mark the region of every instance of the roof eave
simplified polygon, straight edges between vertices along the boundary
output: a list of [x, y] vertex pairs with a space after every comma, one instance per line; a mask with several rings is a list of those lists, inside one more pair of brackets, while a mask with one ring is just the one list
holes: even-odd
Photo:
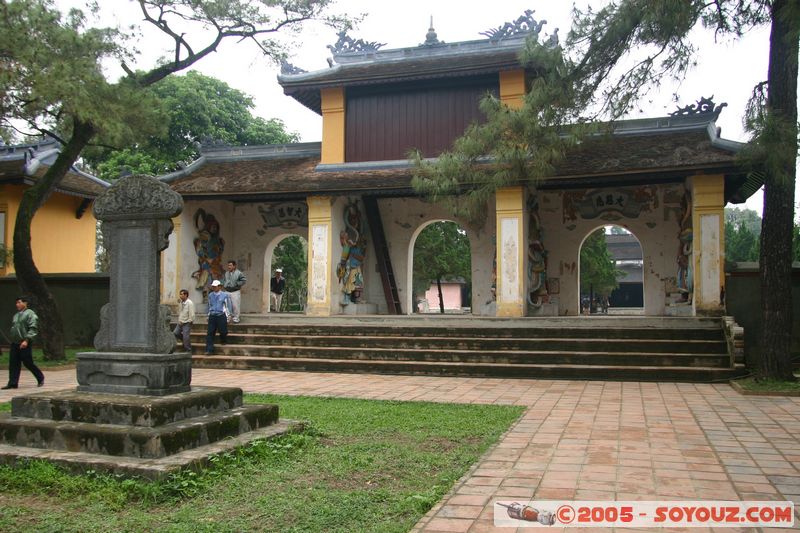
[[224, 145], [203, 147], [200, 157], [187, 166], [174, 172], [158, 177], [159, 180], [169, 184], [181, 178], [189, 176], [194, 172], [211, 163], [281, 159], [289, 159], [313, 157], [319, 157], [321, 150], [321, 142], [308, 142], [306, 143], [293, 143], [269, 145], [241, 146], [234, 146]]
[[333, 74], [368, 65], [396, 65], [413, 61], [424, 61], [447, 64], [447, 60], [454, 58], [474, 57], [476, 58], [495, 57], [500, 53], [519, 53], [523, 47], [528, 34], [518, 34], [500, 39], [482, 39], [439, 44], [432, 46], [418, 46], [380, 50], [362, 51], [334, 54], [333, 61], [330, 67], [309, 72], [278, 74], [278, 81], [283, 87], [301, 84], [311, 83], [320, 78], [328, 78]]

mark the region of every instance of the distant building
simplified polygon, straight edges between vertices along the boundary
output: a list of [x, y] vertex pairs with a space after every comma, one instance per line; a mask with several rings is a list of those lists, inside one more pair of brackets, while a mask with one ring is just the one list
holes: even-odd
[[[465, 306], [466, 289], [467, 290], [466, 282], [462, 279], [456, 280], [445, 280], [441, 282], [442, 298], [445, 311], [456, 312], [461, 312], [465, 307], [469, 307], [469, 303]], [[424, 295], [424, 299], [419, 301], [417, 305], [418, 311], [423, 313], [432, 312], [440, 312], [439, 297], [439, 290], [436, 282], [434, 280]]]
[[620, 286], [612, 292], [609, 298], [609, 306], [614, 308], [627, 307], [644, 307], [643, 266], [643, 258], [641, 246], [633, 234], [606, 234], [605, 238], [609, 252], [615, 263], [615, 268], [623, 273], [616, 278]]
[[[92, 214], [91, 203], [109, 184], [73, 167], [34, 216], [31, 229], [31, 243], [35, 264], [41, 273], [78, 273], [95, 272], [96, 221]], [[0, 144], [0, 242], [7, 248], [13, 248], [14, 225], [22, 196], [25, 190], [35, 184], [55, 160], [60, 150], [60, 144], [53, 139], [37, 143], [7, 146]], [[13, 262], [0, 266], [0, 276], [14, 273]]]

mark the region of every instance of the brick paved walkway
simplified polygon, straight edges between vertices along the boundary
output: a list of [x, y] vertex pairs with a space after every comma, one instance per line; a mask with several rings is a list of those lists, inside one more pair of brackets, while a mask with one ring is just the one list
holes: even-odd
[[[453, 490], [418, 523], [415, 531], [492, 531], [493, 501], [513, 499], [678, 500], [682, 499], [793, 500], [800, 508], [800, 398], [742, 396], [726, 385], [562, 381], [367, 375], [194, 369], [194, 385], [237, 386], [248, 392], [447, 402], [527, 405], [524, 415], [493, 448], [456, 485]], [[75, 387], [74, 370], [48, 371], [45, 389]], [[36, 391], [32, 377], [24, 374], [18, 391], [0, 391], [0, 401], [8, 401], [13, 395]]]

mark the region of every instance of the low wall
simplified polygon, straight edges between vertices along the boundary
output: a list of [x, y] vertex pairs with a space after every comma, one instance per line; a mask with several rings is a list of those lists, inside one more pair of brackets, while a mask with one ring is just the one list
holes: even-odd
[[[762, 319], [760, 297], [760, 284], [758, 268], [758, 263], [735, 263], [727, 266], [726, 273], [726, 300], [727, 314], [735, 317], [737, 323], [744, 328], [745, 350], [745, 358], [748, 366], [754, 367], [760, 352], [759, 347], [762, 328]], [[793, 263], [792, 278], [793, 325], [791, 351], [795, 357], [800, 357], [800, 262]]]
[[[75, 274], [43, 274], [44, 278], [59, 306], [64, 323], [66, 344], [72, 346], [92, 346], [94, 337], [100, 326], [100, 308], [109, 301], [109, 274], [77, 273]], [[0, 277], [0, 327], [7, 336], [12, 317], [16, 310], [13, 302], [21, 294], [15, 275]], [[5, 338], [0, 337], [0, 344], [6, 344]], [[48, 324], [40, 324], [40, 328], [45, 328]]]

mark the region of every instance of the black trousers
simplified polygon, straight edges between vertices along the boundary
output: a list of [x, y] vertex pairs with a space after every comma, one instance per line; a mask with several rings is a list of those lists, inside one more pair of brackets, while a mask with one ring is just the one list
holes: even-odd
[[212, 353], [214, 349], [214, 338], [217, 331], [219, 331], [222, 344], [226, 344], [228, 330], [227, 329], [227, 318], [224, 313], [219, 315], [209, 315], [208, 322], [206, 344], [206, 353]]
[[8, 385], [13, 386], [18, 386], [19, 379], [21, 371], [21, 365], [24, 365], [34, 376], [39, 384], [44, 380], [44, 376], [41, 370], [37, 367], [33, 361], [32, 352], [32, 346], [29, 342], [26, 348], [21, 348], [19, 343], [12, 343], [10, 348], [9, 369], [9, 376]]

